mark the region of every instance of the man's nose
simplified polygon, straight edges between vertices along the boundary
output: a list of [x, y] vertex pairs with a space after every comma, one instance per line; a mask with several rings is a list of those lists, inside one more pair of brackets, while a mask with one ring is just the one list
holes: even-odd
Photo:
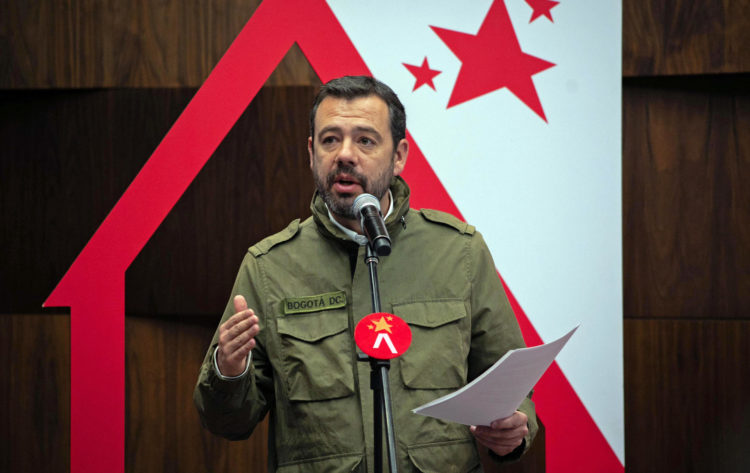
[[356, 153], [355, 144], [352, 139], [346, 138], [342, 141], [341, 146], [337, 155], [337, 161], [341, 164], [352, 166], [356, 166]]

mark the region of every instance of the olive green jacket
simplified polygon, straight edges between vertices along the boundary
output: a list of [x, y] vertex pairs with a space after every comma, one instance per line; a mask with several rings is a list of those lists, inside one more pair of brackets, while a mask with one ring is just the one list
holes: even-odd
[[[292, 222], [287, 228], [248, 249], [231, 294], [243, 294], [261, 321], [249, 373], [235, 380], [220, 379], [214, 368], [213, 355], [217, 340], [216, 335], [202, 365], [194, 397], [203, 425], [214, 433], [232, 439], [246, 439], [269, 411], [269, 471], [286, 473], [307, 472], [373, 472], [372, 396], [369, 363], [358, 362], [353, 332], [358, 320], [372, 312], [368, 269], [364, 261], [364, 248], [351, 241], [331, 222], [323, 200], [316, 194], [311, 205], [313, 217]], [[520, 331], [483, 238], [473, 227], [439, 211], [409, 209], [409, 188], [401, 178], [392, 181], [394, 208], [386, 223], [393, 242], [391, 255], [380, 259], [378, 267], [382, 308], [403, 318], [413, 330], [410, 351], [392, 361], [390, 375], [399, 472], [459, 472], [482, 471], [469, 427], [411, 413], [412, 409], [462, 387], [497, 361], [507, 350], [524, 346]], [[537, 429], [533, 403], [527, 398], [519, 409], [528, 415], [530, 432], [523, 445], [528, 448]], [[231, 297], [221, 321], [234, 313]]]

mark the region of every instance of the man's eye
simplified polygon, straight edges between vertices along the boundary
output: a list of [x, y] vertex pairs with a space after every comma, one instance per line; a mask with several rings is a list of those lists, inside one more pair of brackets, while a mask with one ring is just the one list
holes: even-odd
[[361, 137], [360, 139], [360, 143], [364, 144], [362, 145], [370, 146], [374, 144], [375, 142], [371, 139], [367, 137]]
[[321, 141], [322, 143], [327, 144], [333, 143], [335, 141], [335, 137], [331, 136], [325, 136]]

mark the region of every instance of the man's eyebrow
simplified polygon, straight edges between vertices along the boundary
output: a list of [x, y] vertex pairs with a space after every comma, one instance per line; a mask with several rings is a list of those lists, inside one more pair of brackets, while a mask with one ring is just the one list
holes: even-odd
[[338, 126], [333, 125], [329, 125], [319, 130], [318, 134], [317, 134], [319, 137], [326, 133], [331, 132], [335, 132], [340, 133], [342, 129]]
[[369, 133], [375, 135], [378, 139], [382, 138], [380, 134], [376, 129], [372, 127], [362, 126], [358, 126], [353, 129], [358, 132]]
[[[375, 128], [366, 126], [358, 126], [354, 127], [354, 132], [365, 133], [369, 133], [375, 135], [378, 139], [382, 139], [381, 135]], [[323, 128], [318, 132], [317, 136], [322, 137], [325, 133], [332, 132], [341, 133], [343, 129], [339, 126], [335, 125], [330, 125]]]

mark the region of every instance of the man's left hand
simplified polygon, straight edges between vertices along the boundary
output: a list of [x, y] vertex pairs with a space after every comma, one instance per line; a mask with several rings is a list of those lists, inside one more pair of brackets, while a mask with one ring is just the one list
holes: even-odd
[[519, 446], [528, 432], [527, 415], [517, 410], [514, 414], [506, 418], [493, 421], [489, 426], [471, 426], [470, 429], [480, 444], [484, 445], [500, 456], [508, 455]]

